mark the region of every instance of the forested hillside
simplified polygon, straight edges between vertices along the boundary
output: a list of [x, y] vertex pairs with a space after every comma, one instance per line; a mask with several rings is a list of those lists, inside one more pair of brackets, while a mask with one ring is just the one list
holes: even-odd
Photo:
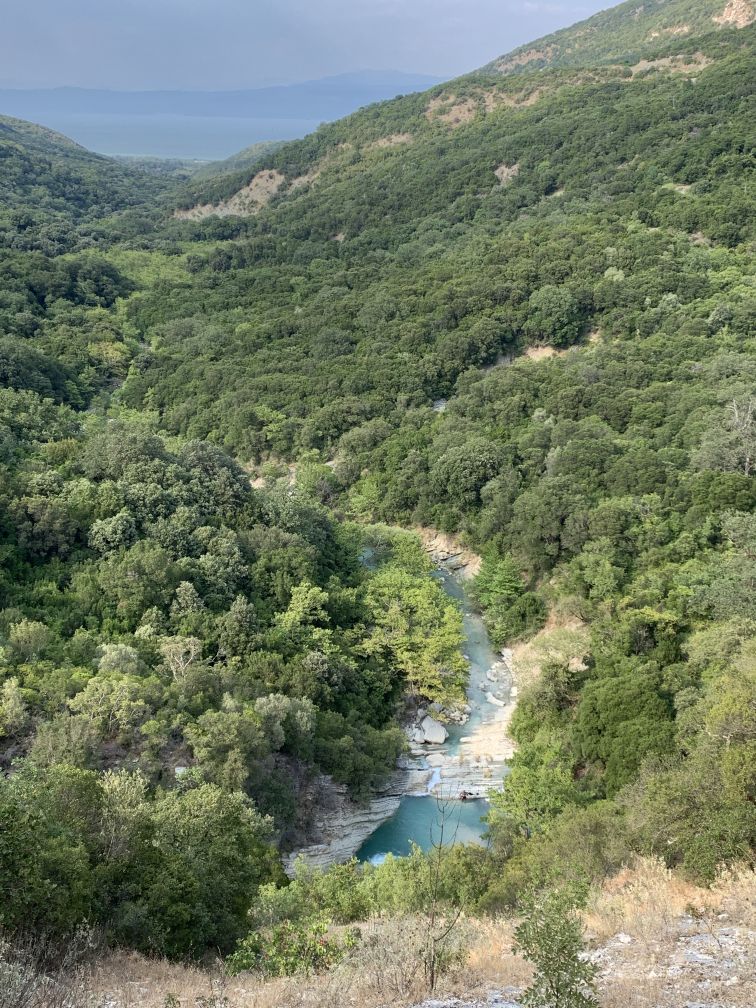
[[55, 254], [79, 245], [91, 245], [96, 237], [102, 238], [109, 229], [101, 223], [114, 213], [151, 202], [166, 189], [166, 181], [127, 168], [109, 159], [86, 150], [67, 138], [46, 128], [0, 115], [0, 240], [3, 250], [38, 250], [48, 254]]
[[[611, 820], [630, 805], [635, 840], [709, 878], [723, 854], [743, 857], [754, 837], [752, 757], [754, 532], [753, 181], [753, 27], [738, 27], [714, 5], [651, 6], [641, 54], [617, 47], [640, 45], [637, 12], [628, 4], [557, 36], [554, 66], [502, 76], [500, 65], [424, 94], [366, 110], [274, 155], [267, 164], [279, 183], [270, 203], [237, 223], [238, 237], [187, 260], [191, 277], [131, 302], [131, 319], [152, 343], [125, 383], [121, 399], [132, 408], [149, 406], [170, 429], [216, 440], [251, 462], [310, 453], [327, 461], [320, 492], [356, 518], [433, 526], [463, 535], [485, 555], [483, 601], [499, 645], [538, 628], [550, 610], [578, 615], [593, 629], [586, 673], [554, 668], [522, 703], [514, 728], [521, 750], [498, 807], [501, 829], [537, 833], [565, 808], [565, 829], [584, 804], [621, 797], [604, 812]], [[194, 194], [205, 215], [193, 228], [202, 239], [240, 179]], [[738, 711], [746, 718], [736, 741], [724, 727]], [[665, 31], [687, 12], [687, 31]], [[549, 842], [527, 843], [526, 860]]]
[[[5, 231], [0, 352], [3, 429], [0, 507], [2, 676], [0, 816], [18, 824], [1, 835], [5, 927], [31, 920], [63, 932], [87, 918], [128, 946], [183, 956], [233, 945], [252, 926], [237, 963], [254, 961], [261, 944], [333, 919], [346, 924], [373, 910], [410, 911], [443, 904], [478, 914], [509, 912], [534, 888], [570, 882], [572, 899], [639, 853], [654, 855], [702, 885], [713, 882], [723, 862], [752, 862], [756, 830], [756, 364], [754, 353], [754, 15], [745, 0], [673, 0], [615, 8], [432, 91], [373, 106], [268, 154], [252, 168], [173, 189], [71, 148], [80, 174], [61, 181], [29, 141], [10, 156], [30, 161], [42, 198], [13, 172], [0, 177], [31, 222]], [[520, 750], [492, 798], [489, 848], [456, 850], [434, 867], [419, 853], [404, 863], [301, 879], [284, 890], [277, 851], [302, 837], [301, 785], [325, 772], [363, 799], [390, 771], [403, 744], [395, 717], [405, 689], [452, 706], [463, 698], [459, 616], [432, 580], [417, 542], [378, 524], [453, 533], [484, 557], [474, 589], [497, 647], [519, 643], [541, 629], [580, 624], [586, 645], [576, 661], [554, 654], [520, 698], [512, 729]], [[381, 560], [374, 571], [360, 561], [368, 541]], [[76, 225], [74, 241], [57, 231], [60, 214]], [[198, 820], [209, 842], [194, 843]]]

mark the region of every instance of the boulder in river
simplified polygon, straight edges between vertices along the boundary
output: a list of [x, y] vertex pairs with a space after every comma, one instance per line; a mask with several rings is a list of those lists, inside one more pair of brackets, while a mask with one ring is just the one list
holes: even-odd
[[486, 698], [489, 703], [499, 707], [503, 707], [507, 706], [506, 702], [497, 697], [490, 692], [486, 692]]
[[421, 727], [424, 734], [425, 742], [431, 744], [443, 744], [448, 737], [448, 733], [444, 725], [427, 715], [423, 721]]

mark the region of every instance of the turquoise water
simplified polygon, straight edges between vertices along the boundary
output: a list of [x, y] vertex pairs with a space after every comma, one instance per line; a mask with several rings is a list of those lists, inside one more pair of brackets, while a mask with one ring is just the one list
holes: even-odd
[[376, 830], [365, 842], [357, 853], [358, 860], [379, 863], [390, 853], [396, 856], [409, 855], [413, 841], [425, 851], [441, 841], [445, 844], [462, 843], [483, 843], [482, 836], [485, 827], [480, 818], [487, 813], [488, 803], [482, 800], [445, 802], [440, 805], [434, 797], [404, 797], [395, 815]]
[[[484, 843], [485, 824], [480, 820], [487, 812], [488, 804], [485, 800], [465, 801], [447, 801], [440, 807], [437, 797], [430, 796], [408, 796], [402, 799], [398, 811], [371, 835], [357, 852], [358, 860], [379, 863], [387, 854], [404, 855], [409, 853], [413, 842], [425, 850], [442, 839], [444, 843]], [[486, 680], [486, 673], [498, 659], [489, 639], [482, 619], [467, 596], [463, 581], [446, 570], [437, 570], [434, 575], [447, 593], [459, 603], [463, 616], [463, 624], [466, 640], [463, 650], [471, 668], [466, 700], [473, 710], [465, 726], [450, 725], [446, 749], [454, 754], [459, 747], [459, 740], [492, 716], [493, 711], [484, 694], [492, 687]]]

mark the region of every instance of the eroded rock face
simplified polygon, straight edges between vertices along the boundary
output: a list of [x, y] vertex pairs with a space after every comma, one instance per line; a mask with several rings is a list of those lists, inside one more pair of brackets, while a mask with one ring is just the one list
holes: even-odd
[[718, 15], [711, 18], [715, 23], [723, 27], [729, 26], [733, 26], [737, 28], [744, 28], [751, 24], [756, 18], [753, 6], [746, 0], [729, 0], [723, 11]]
[[431, 559], [435, 565], [454, 573], [464, 580], [474, 577], [479, 573], [482, 560], [480, 556], [467, 549], [451, 536], [431, 528], [418, 527], [413, 529], [418, 535]]
[[430, 744], [443, 744], [448, 737], [448, 732], [444, 725], [437, 721], [428, 714], [423, 720], [421, 726], [424, 736], [425, 743]]
[[[232, 196], [215, 204], [200, 204], [188, 209], [177, 209], [173, 214], [176, 219], [200, 220], [210, 216], [251, 216], [257, 213], [272, 200], [286, 180], [284, 175], [276, 170], [263, 170], [256, 174], [249, 183]], [[300, 180], [294, 180], [290, 186], [295, 187]]]
[[412, 784], [413, 769], [401, 767], [369, 803], [359, 804], [352, 801], [345, 786], [337, 784], [325, 774], [312, 781], [307, 799], [313, 808], [312, 822], [308, 832], [313, 842], [284, 858], [284, 870], [291, 876], [294, 872], [295, 861], [300, 856], [309, 866], [322, 868], [347, 861], [354, 856], [367, 838], [398, 809], [401, 798]]

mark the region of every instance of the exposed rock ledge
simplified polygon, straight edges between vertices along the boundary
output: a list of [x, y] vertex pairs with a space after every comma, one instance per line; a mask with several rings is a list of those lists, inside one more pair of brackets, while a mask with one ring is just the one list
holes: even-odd
[[412, 530], [418, 535], [434, 563], [438, 566], [442, 566], [466, 580], [473, 577], [479, 573], [482, 561], [481, 557], [461, 544], [455, 537], [432, 528], [422, 527], [417, 527]]
[[310, 845], [299, 849], [284, 858], [284, 869], [291, 877], [296, 859], [301, 858], [310, 866], [324, 868], [333, 864], [348, 861], [359, 849], [367, 838], [398, 809], [401, 798], [414, 786], [416, 775], [427, 776], [427, 772], [411, 761], [405, 761], [368, 803], [358, 804], [351, 799], [345, 786], [337, 784], [328, 776], [317, 776], [307, 790], [305, 800], [313, 809], [313, 817], [308, 832], [313, 841]]

